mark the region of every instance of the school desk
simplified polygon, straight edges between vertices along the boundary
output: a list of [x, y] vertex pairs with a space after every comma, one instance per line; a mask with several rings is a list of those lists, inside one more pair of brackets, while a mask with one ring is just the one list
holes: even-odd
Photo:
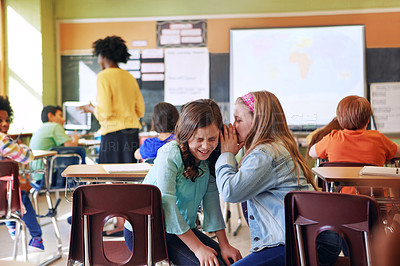
[[[61, 175], [66, 178], [78, 178], [80, 182], [142, 182], [147, 173], [147, 171], [139, 172], [110, 173], [107, 173], [105, 169], [103, 168], [103, 164], [99, 164], [89, 165], [82, 164], [80, 165], [70, 165], [63, 171]], [[118, 165], [124, 166], [129, 164], [113, 164]]]

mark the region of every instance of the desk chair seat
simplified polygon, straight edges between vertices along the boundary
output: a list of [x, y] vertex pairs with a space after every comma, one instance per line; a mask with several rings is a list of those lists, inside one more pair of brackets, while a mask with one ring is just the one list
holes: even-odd
[[19, 238], [20, 234], [22, 234], [22, 248], [24, 259], [24, 261], [27, 261], [27, 252], [26, 231], [26, 227], [21, 217], [22, 211], [22, 206], [20, 190], [19, 185], [19, 170], [18, 163], [7, 159], [8, 160], [1, 160], [0, 163], [0, 222], [12, 221], [16, 222], [16, 231], [14, 243], [13, 258], [15, 261], [17, 253]]
[[[161, 194], [158, 188], [152, 185], [134, 184], [97, 184], [80, 186], [74, 191], [73, 199], [72, 222], [68, 261], [68, 265], [74, 265], [75, 262], [85, 263], [85, 265], [152, 265], [154, 263], [168, 259], [161, 199]], [[112, 217], [122, 217], [129, 221], [133, 229], [133, 253], [129, 252], [124, 241], [117, 241], [103, 242], [103, 238], [102, 233], [105, 222]]]
[[294, 191], [288, 193], [285, 197], [285, 212], [286, 242], [285, 249], [286, 265], [308, 265], [313, 266], [319, 265], [316, 246], [316, 238], [321, 232], [329, 230], [333, 231], [340, 235], [346, 242], [349, 249], [351, 265], [371, 265], [372, 261], [371, 248], [371, 242], [376, 234], [381, 233], [380, 229], [378, 205], [376, 201], [372, 198], [367, 196], [336, 193], [301, 191]]

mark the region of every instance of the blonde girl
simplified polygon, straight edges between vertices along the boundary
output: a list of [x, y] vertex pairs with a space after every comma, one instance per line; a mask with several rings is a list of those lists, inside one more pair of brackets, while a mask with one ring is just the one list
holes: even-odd
[[[285, 232], [284, 197], [289, 191], [298, 190], [315, 190], [312, 173], [301, 155], [287, 125], [284, 113], [279, 101], [275, 95], [267, 91], [250, 92], [236, 100], [234, 112], [235, 123], [224, 127], [223, 133], [220, 134], [221, 154], [216, 164], [216, 176], [218, 189], [223, 200], [229, 202], [240, 202], [247, 201], [248, 217], [251, 239], [251, 254], [233, 265], [285, 265]], [[234, 155], [244, 146], [244, 155], [238, 165]]]

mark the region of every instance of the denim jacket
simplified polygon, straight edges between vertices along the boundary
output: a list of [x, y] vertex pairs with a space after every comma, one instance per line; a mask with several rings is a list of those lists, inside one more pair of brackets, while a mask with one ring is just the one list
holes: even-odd
[[216, 172], [218, 189], [223, 200], [227, 202], [240, 202], [247, 201], [248, 217], [251, 240], [251, 252], [256, 252], [268, 247], [272, 247], [285, 244], [285, 225], [284, 198], [287, 193], [294, 190], [313, 190], [312, 185], [308, 184], [301, 169], [299, 168], [300, 175], [298, 179], [295, 171], [290, 173], [294, 167], [294, 162], [288, 151], [279, 143], [265, 144], [257, 146], [254, 150], [243, 159], [241, 167], [239, 169], [234, 155], [228, 152], [221, 154], [216, 164]]

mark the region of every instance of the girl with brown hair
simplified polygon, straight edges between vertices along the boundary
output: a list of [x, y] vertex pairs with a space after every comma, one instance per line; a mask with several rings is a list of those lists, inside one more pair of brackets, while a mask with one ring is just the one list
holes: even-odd
[[[151, 184], [156, 186], [161, 190], [166, 232], [166, 238], [169, 257], [174, 265], [230, 265], [230, 259], [234, 262], [241, 259], [240, 252], [229, 244], [224, 230], [225, 225], [220, 206], [219, 196], [215, 181], [215, 162], [219, 154], [219, 133], [222, 126], [222, 115], [218, 106], [213, 100], [199, 100], [188, 103], [182, 107], [181, 114], [175, 129], [176, 141], [172, 141], [166, 144], [159, 149], [153, 165], [143, 182], [145, 184]], [[201, 204], [204, 212], [203, 231], [216, 232], [218, 243], [213, 240], [196, 228], [197, 211]], [[125, 240], [129, 249], [132, 250], [132, 229], [129, 223], [125, 223]]]

